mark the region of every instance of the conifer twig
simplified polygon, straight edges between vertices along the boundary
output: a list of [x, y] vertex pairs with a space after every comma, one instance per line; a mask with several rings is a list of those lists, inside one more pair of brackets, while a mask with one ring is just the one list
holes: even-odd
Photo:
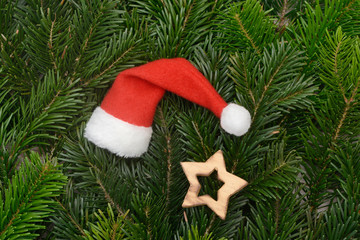
[[97, 179], [97, 183], [98, 183], [102, 191], [103, 191], [105, 195], [105, 199], [113, 206], [115, 206], [119, 214], [121, 214], [123, 216], [125, 215], [124, 211], [121, 210], [120, 206], [116, 203], [114, 201], [102, 183], [100, 179]]
[[169, 130], [168, 132], [168, 127], [166, 122], [165, 119], [162, 109], [160, 107], [160, 118], [162, 125], [162, 127], [166, 129], [165, 132], [166, 130], [165, 138], [166, 136], [166, 148], [165, 150], [167, 154], [167, 166], [166, 185], [166, 200], [165, 207], [167, 210], [167, 208], [169, 204], [170, 192], [171, 176], [172, 172], [171, 156], [172, 152], [171, 141], [171, 136]]
[[234, 17], [240, 27], [241, 30], [245, 36], [249, 41], [251, 45], [257, 53], [259, 55], [260, 55], [260, 51], [258, 47], [255, 45], [254, 41], [250, 36], [248, 32], [245, 28], [240, 18], [240, 15], [236, 13]]
[[122, 59], [130, 52], [134, 49], [134, 46], [133, 46], [129, 48], [119, 57], [108, 67], [99, 74], [85, 82], [84, 85], [86, 86], [92, 81], [95, 79], [99, 78], [100, 77], [106, 73], [108, 71], [113, 68], [116, 63]]
[[54, 53], [52, 50], [53, 48], [53, 33], [54, 27], [56, 20], [56, 13], [54, 19], [52, 22], [50, 32], [49, 40], [48, 45], [51, 57], [52, 57], [52, 62], [54, 66], [54, 69], [57, 70], [57, 66]]
[[77, 221], [73, 218], [69, 212], [61, 202], [56, 198], [55, 199], [56, 201], [60, 206], [69, 218], [70, 220], [80, 232], [81, 232], [82, 236], [86, 236], [86, 235], [83, 229]]

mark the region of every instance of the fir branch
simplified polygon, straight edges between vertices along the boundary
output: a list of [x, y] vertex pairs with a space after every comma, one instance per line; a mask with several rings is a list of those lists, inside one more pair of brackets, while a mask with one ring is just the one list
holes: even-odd
[[146, 225], [146, 230], [147, 234], [151, 240], [153, 238], [152, 231], [152, 226], [150, 224], [150, 207], [148, 206], [146, 206], [144, 210], [146, 218], [147, 218]]
[[81, 236], [85, 236], [86, 235], [83, 228], [80, 225], [72, 216], [68, 210], [59, 200], [55, 198], [57, 203], [59, 204], [63, 211], [64, 212], [65, 212], [67, 216], [74, 225], [80, 232], [83, 235]]
[[205, 234], [206, 235], [208, 235], [213, 227], [214, 224], [217, 217], [215, 214], [212, 214], [212, 216], [209, 224], [206, 229]]
[[240, 3], [233, 3], [227, 10], [220, 14], [219, 19], [219, 28], [224, 35], [220, 44], [224, 46], [225, 48], [235, 52], [247, 49], [249, 47], [255, 51], [260, 56], [263, 48], [272, 43], [276, 37], [275, 26], [274, 22], [269, 15], [269, 11], [264, 11], [262, 5], [257, 0], [247, 0]]
[[[54, 72], [49, 72], [41, 83], [37, 87], [33, 87], [32, 92], [33, 93], [28, 101], [28, 105], [22, 104], [24, 100], [20, 96], [19, 99], [20, 104], [19, 111], [25, 115], [17, 120], [17, 124], [13, 127], [12, 131], [17, 131], [16, 139], [8, 139], [11, 148], [9, 158], [12, 162], [8, 166], [8, 173], [10, 177], [20, 163], [19, 155], [34, 144], [41, 145], [49, 145], [49, 141], [43, 142], [39, 139], [44, 139], [53, 140], [58, 132], [61, 134], [66, 127], [70, 125], [69, 120], [75, 114], [75, 110], [79, 108], [78, 104], [82, 102], [80, 99], [83, 94], [79, 93], [79, 89], [72, 90], [72, 88], [77, 82], [70, 83], [65, 81], [63, 83], [59, 78], [59, 72], [55, 77]], [[45, 130], [51, 130], [53, 134], [44, 133]], [[62, 107], [61, 103], [66, 107]]]
[[264, 88], [261, 95], [254, 108], [254, 112], [252, 118], [253, 119], [256, 117], [257, 113], [258, 110], [268, 90], [275, 78], [275, 77], [283, 66], [287, 59], [287, 56], [285, 56], [280, 63], [276, 68], [275, 70], [270, 77], [269, 81], [265, 84]]
[[338, 125], [336, 128], [336, 130], [333, 138], [333, 142], [334, 142], [338, 139], [340, 131], [342, 127], [350, 109], [351, 105], [355, 99], [356, 93], [357, 95], [358, 88], [360, 84], [360, 77], [357, 81], [357, 83], [351, 94], [351, 95], [350, 99], [347, 99], [344, 94], [345, 107], [342, 115]]
[[338, 17], [336, 21], [338, 22], [344, 15], [345, 14], [351, 10], [351, 7], [359, 0], [351, 0], [342, 10], [341, 14]]
[[218, 2], [218, 0], [215, 0], [213, 4], [212, 11], [213, 13]]
[[[84, 53], [82, 52], [80, 52], [78, 56], [75, 59], [75, 65], [74, 72], [72, 74], [72, 79], [74, 80], [76, 77], [78, 73], [77, 72], [78, 69], [80, 65], [80, 62], [81, 58]], [[89, 40], [85, 40], [87, 46], [87, 41]], [[84, 47], [80, 48], [82, 49], [83, 52]]]
[[[62, 188], [66, 179], [59, 171], [55, 164], [46, 159], [44, 164], [42, 163], [40, 158], [37, 154], [34, 153], [30, 154], [30, 160], [25, 159], [18, 172], [13, 176], [11, 185], [9, 183], [9, 188], [4, 191], [5, 198], [4, 201], [1, 194], [0, 197], [0, 216], [3, 220], [0, 226], [0, 235], [1, 239], [13, 237], [24, 237], [27, 235], [26, 239], [38, 235], [33, 232], [44, 227], [39, 224], [53, 211], [52, 207], [54, 202], [50, 199], [53, 197], [59, 196], [61, 188]], [[20, 230], [24, 227], [26, 231]], [[36, 216], [32, 213], [37, 212]], [[12, 201], [11, 206], [9, 201]], [[4, 226], [3, 224], [7, 222]]]
[[304, 93], [304, 89], [300, 89], [302, 90], [297, 91], [282, 98], [280, 98], [274, 103], [279, 104], [281, 104], [279, 103], [285, 102], [285, 101], [295, 97], [296, 96], [300, 95]]
[[54, 19], [51, 24], [49, 40], [48, 45], [50, 53], [52, 57], [52, 62], [55, 70], [57, 70], [57, 66], [54, 53], [52, 50], [53, 48], [53, 33], [54, 27], [56, 20], [56, 13]]
[[192, 125], [194, 128], [196, 132], [197, 136], [200, 141], [201, 146], [204, 153], [205, 154], [205, 158], [208, 159], [210, 155], [209, 156], [209, 151], [208, 147], [204, 144], [204, 140], [199, 130], [198, 124], [194, 121], [192, 121]]
[[106, 200], [113, 206], [116, 207], [117, 210], [119, 214], [124, 215], [126, 214], [120, 209], [120, 208], [118, 204], [116, 204], [107, 191], [104, 186], [100, 179], [97, 179], [97, 183], [99, 184], [102, 191], [104, 192]]
[[278, 195], [281, 195], [275, 199], [266, 201], [260, 201], [251, 207], [251, 217], [248, 222], [249, 232], [248, 234], [255, 239], [303, 239], [304, 235], [303, 230], [306, 223], [306, 218], [304, 206], [302, 202], [303, 198], [300, 193], [300, 189], [293, 188], [289, 191], [279, 191]]
[[[75, 16], [72, 20], [74, 24], [75, 38], [79, 37], [79, 42], [75, 39], [75, 45], [79, 50], [74, 60], [74, 64], [70, 67], [73, 69], [72, 75], [72, 79], [76, 79], [77, 77], [84, 78], [84, 69], [89, 68], [88, 60], [99, 60], [94, 58], [98, 53], [98, 49], [104, 48], [104, 43], [109, 41], [119, 30], [113, 27], [113, 26], [122, 20], [118, 10], [115, 8], [118, 1], [92, 1], [87, 4], [81, 3], [76, 12]], [[82, 18], [88, 19], [84, 24]], [[94, 8], [94, 10], [88, 10]]]
[[83, 194], [91, 192], [100, 199], [111, 204], [117, 211], [123, 215], [125, 214], [125, 210], [131, 208], [131, 199], [132, 193], [138, 189], [138, 183], [142, 177], [142, 164], [135, 162], [131, 165], [124, 160], [119, 158], [105, 150], [101, 150], [91, 143], [86, 140], [83, 135], [85, 126], [83, 123], [81, 128], [77, 130], [77, 135], [67, 139], [64, 145], [64, 151], [61, 155], [60, 159], [67, 163], [66, 169], [69, 176], [74, 180], [76, 189]]
[[164, 114], [161, 108], [160, 109], [160, 119], [162, 126], [165, 130], [166, 145], [166, 149], [165, 150], [167, 154], [167, 166], [166, 185], [166, 195], [165, 208], [167, 209], [169, 204], [170, 198], [170, 189], [171, 177], [172, 171], [171, 173], [172, 168], [172, 164], [171, 161], [172, 161], [171, 157], [172, 153], [171, 140], [171, 135], [169, 129], [165, 120]]
[[[341, 112], [335, 114], [342, 114], [334, 129], [331, 139], [334, 143], [338, 139], [340, 132], [355, 100], [355, 97], [358, 91], [360, 79], [357, 75], [352, 73], [354, 68], [356, 68], [357, 62], [356, 50], [357, 43], [348, 38], [342, 33], [341, 29], [340, 27], [332, 37], [328, 33], [327, 40], [324, 45], [320, 50], [320, 62], [322, 66], [320, 77], [328, 86], [340, 92], [343, 99], [342, 99], [345, 104]], [[352, 89], [348, 95], [347, 90]]]
[[[250, 86], [248, 76], [249, 78], [248, 73], [245, 64], [241, 64], [240, 69], [241, 69], [244, 76], [243, 78], [245, 83], [246, 83], [246, 87], [251, 98], [253, 105], [256, 106], [256, 101], [251, 87]], [[233, 56], [235, 57], [229, 60], [234, 64], [234, 60], [232, 59], [237, 58], [238, 58], [238, 55]], [[235, 72], [235, 69], [231, 67], [228, 68], [233, 72]], [[238, 85], [238, 81], [235, 81], [235, 79], [233, 79], [236, 85], [237, 83]]]
[[[95, 39], [96, 43], [102, 42], [103, 44], [95, 49], [91, 48], [83, 60], [83, 64], [86, 64], [86, 68], [84, 68], [78, 73], [82, 81], [87, 88], [99, 88], [108, 87], [108, 83], [113, 81], [113, 79], [119, 72], [128, 68], [144, 62], [143, 58], [144, 54], [142, 51], [142, 40], [138, 39], [140, 35], [137, 31], [131, 28], [112, 35], [113, 36], [104, 43], [102, 40]], [[137, 27], [141, 28], [141, 25]]]
[[240, 18], [239, 19], [239, 14], [235, 14], [235, 16], [234, 17], [240, 27], [241, 31], [243, 32], [245, 36], [249, 41], [256, 52], [260, 55], [260, 51], [258, 47], [255, 44], [252, 38], [250, 37], [248, 32], [245, 28]]
[[45, 106], [42, 112], [42, 114], [45, 114], [51, 107], [57, 99], [59, 96], [59, 95], [62, 91], [62, 89], [59, 89], [56, 93], [52, 99], [48, 104], [49, 105]]
[[99, 208], [98, 213], [95, 212], [94, 214], [97, 220], [96, 224], [89, 221], [89, 231], [86, 231], [86, 235], [85, 239], [92, 240], [103, 238], [102, 239], [120, 240], [125, 238], [125, 234], [130, 235], [129, 230], [126, 226], [124, 216], [118, 215], [116, 217], [110, 205], [108, 205], [107, 209], [107, 216]]
[[333, 155], [337, 148], [345, 143], [342, 140], [353, 142], [353, 135], [357, 135], [356, 130], [352, 129], [350, 135], [346, 133], [356, 123], [352, 120], [357, 118], [356, 110], [357, 96], [360, 79], [358, 73], [355, 73], [353, 69], [358, 69], [359, 56], [356, 53], [358, 48], [357, 43], [343, 34], [341, 28], [338, 28], [336, 32], [331, 36], [327, 33], [327, 38], [319, 52], [320, 74], [320, 78], [325, 84], [321, 94], [326, 97], [327, 101], [323, 103], [321, 101], [321, 106], [311, 111], [315, 117], [315, 121], [316, 125], [312, 124], [308, 129], [308, 133], [303, 133], [305, 144], [305, 154], [307, 175], [305, 175], [309, 197], [309, 202], [311, 212], [316, 212], [315, 210], [325, 201], [332, 198], [330, 191], [336, 188], [336, 180], [334, 176], [336, 173], [332, 165]]
[[134, 49], [134, 46], [131, 46], [131, 47], [127, 49], [127, 50], [123, 52], [121, 56], [116, 59], [116, 60], [111, 63], [109, 67], [108, 67], [100, 73], [94, 77], [90, 79], [84, 83], [84, 86], [86, 86], [91, 82], [96, 79], [102, 76], [114, 67], [117, 63], [118, 62], [123, 59], [126, 55]]
[[6, 230], [13, 224], [13, 222], [18, 215], [23, 204], [21, 204], [17, 210], [13, 215], [11, 219], [10, 219], [8, 223], [3, 229], [0, 233], [0, 236], [4, 234], [5, 234]]
[[[184, 31], [185, 33], [185, 28], [187, 23], [192, 9], [194, 5], [196, 0], [193, 0], [192, 4], [191, 4], [186, 13], [183, 22], [181, 29], [182, 29], [181, 34], [179, 37], [179, 39], [182, 39], [183, 37]], [[177, 50], [180, 44], [180, 42], [178, 42], [175, 48], [175, 55], [177, 55]]]
[[[17, 208], [16, 212], [12, 214], [11, 218], [8, 223], [3, 229], [1, 233], [0, 231], [0, 236], [5, 233], [7, 229], [11, 226], [12, 226], [13, 222], [15, 219], [15, 218], [19, 217], [20, 209], [24, 208], [23, 207], [27, 202], [24, 201], [20, 203], [20, 204]], [[38, 177], [32, 185], [34, 189], [37, 189], [39, 180], [40, 181], [43, 181], [43, 175], [45, 175], [49, 174], [48, 169], [48, 163], [46, 163], [40, 173], [38, 173]], [[28, 196], [26, 196], [30, 199], [27, 201], [31, 201], [31, 200], [34, 196], [36, 192], [37, 191], [32, 190], [28, 192], [32, 193]]]
[[[281, 190], [287, 191], [291, 183], [295, 181], [300, 170], [298, 167], [298, 164], [300, 160], [298, 156], [296, 156], [294, 151], [289, 153], [285, 156], [284, 149], [285, 145], [283, 141], [280, 143], [274, 144], [270, 147], [262, 165], [258, 166], [259, 168], [256, 175], [251, 177], [248, 181], [249, 185], [244, 191], [250, 198], [255, 199], [262, 199], [266, 198], [275, 199], [279, 196], [278, 189], [283, 189]], [[271, 161], [271, 159], [276, 159], [276, 161]]]
[[330, 210], [325, 213], [324, 222], [326, 226], [323, 231], [323, 239], [329, 239], [333, 240], [338, 239], [355, 239], [359, 237], [358, 230], [360, 219], [359, 208], [360, 208], [359, 204], [354, 200], [353, 196], [349, 196], [345, 199], [343, 195], [340, 201], [334, 204], [330, 209]]
[[119, 214], [123, 215], [125, 214], [124, 212], [116, 202], [110, 195], [108, 191], [106, 189], [102, 181], [102, 178], [107, 178], [107, 174], [96, 166], [88, 157], [85, 157], [86, 161], [90, 168], [89, 171], [94, 170], [95, 172], [94, 176], [92, 175], [93, 178], [96, 183], [102, 191], [106, 200], [109, 203], [113, 206], [115, 207]]
[[[229, 68], [231, 72], [230, 75], [236, 84], [236, 88], [239, 93], [242, 102], [246, 102], [252, 109], [252, 119], [255, 123], [258, 118], [262, 118], [263, 114], [268, 114], [274, 110], [269, 104], [273, 106], [278, 106], [282, 111], [286, 112], [290, 109], [299, 108], [307, 108], [312, 102], [306, 99], [308, 95], [313, 95], [317, 87], [313, 85], [313, 80], [310, 78], [306, 78], [303, 74], [304, 59], [299, 52], [294, 49], [289, 45], [282, 41], [275, 44], [270, 45], [271, 47], [264, 49], [263, 57], [259, 58], [256, 53], [249, 50], [241, 54], [235, 54], [231, 59], [232, 66]], [[278, 89], [283, 89], [283, 91], [278, 91]]]
[[76, 77], [77, 71], [80, 65], [80, 61], [85, 53], [85, 51], [88, 45], [88, 43], [92, 35], [93, 31], [97, 24], [97, 22], [100, 17], [103, 13], [100, 11], [96, 16], [92, 24], [86, 34], [86, 38], [84, 39], [82, 44], [80, 48], [81, 50], [78, 55], [75, 59], [75, 64], [74, 71], [72, 75], [72, 77], [73, 81]]
[[[343, 42], [340, 40], [337, 44], [334, 56], [334, 68], [335, 74], [338, 78], [339, 77], [338, 68], [338, 56], [341, 45]], [[340, 82], [339, 83], [340, 85]]]
[[342, 126], [350, 108], [350, 104], [348, 103], [346, 103], [344, 110], [338, 125], [336, 128], [335, 134], [334, 135], [332, 139], [334, 143], [336, 141], [338, 137]]
[[288, 0], [283, 0], [282, 11], [281, 9], [280, 20], [278, 26], [279, 29], [282, 30], [285, 24], [286, 17], [286, 13], [287, 13], [289, 7], [288, 4], [289, 4]]

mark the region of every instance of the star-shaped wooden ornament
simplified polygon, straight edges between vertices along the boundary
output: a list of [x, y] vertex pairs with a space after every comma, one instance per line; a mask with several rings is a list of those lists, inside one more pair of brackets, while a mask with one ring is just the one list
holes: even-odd
[[[190, 184], [190, 186], [183, 202], [182, 207], [186, 208], [203, 205], [207, 205], [211, 209], [222, 219], [224, 220], [226, 216], [227, 209], [230, 197], [237, 192], [246, 187], [248, 183], [243, 179], [232, 174], [227, 172], [224, 159], [223, 154], [221, 150], [219, 150], [205, 162], [181, 162], [181, 165]], [[218, 179], [225, 184], [218, 190], [217, 195], [217, 202], [211, 196], [207, 195], [198, 196], [201, 186], [198, 180], [197, 176], [209, 176], [215, 169], [218, 173]]]

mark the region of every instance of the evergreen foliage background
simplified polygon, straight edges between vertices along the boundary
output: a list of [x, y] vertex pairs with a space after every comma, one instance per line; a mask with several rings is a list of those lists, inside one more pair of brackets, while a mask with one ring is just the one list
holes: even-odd
[[[130, 0], [126, 1], [94, 0], [0, 0], [0, 239], [275, 239], [359, 239], [360, 209], [360, 4], [360, 0], [247, 0], [241, 1], [219, 0]], [[239, 103], [251, 111], [253, 123], [250, 131], [244, 137], [234, 137], [220, 129], [218, 119], [206, 110], [168, 92], [158, 107], [154, 124], [154, 132], [149, 151], [139, 159], [123, 159], [95, 146], [83, 138], [83, 129], [94, 108], [99, 104], [118, 73], [122, 70], [161, 58], [183, 57], [191, 61], [209, 80], [226, 101]], [[179, 163], [183, 161], [205, 161], [219, 149], [223, 150], [228, 170], [249, 182], [246, 188], [231, 198], [226, 220], [222, 222], [207, 206], [183, 209], [181, 205], [189, 185]], [[219, 187], [214, 180], [203, 178], [202, 192], [214, 195]]]

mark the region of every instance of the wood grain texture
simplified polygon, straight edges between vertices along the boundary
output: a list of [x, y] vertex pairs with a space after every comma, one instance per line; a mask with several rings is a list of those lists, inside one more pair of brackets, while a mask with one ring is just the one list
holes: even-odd
[[[247, 186], [248, 183], [243, 179], [231, 173], [227, 172], [224, 159], [223, 154], [221, 150], [219, 150], [205, 162], [181, 162], [181, 165], [190, 184], [190, 186], [183, 202], [182, 207], [186, 208], [203, 205], [207, 205], [211, 209], [222, 219], [224, 220], [226, 216], [229, 200], [231, 196], [242, 189]], [[207, 195], [198, 196], [201, 186], [198, 180], [197, 176], [209, 176], [215, 169], [218, 173], [218, 179], [225, 184], [218, 190], [217, 195], [217, 201], [212, 198], [211, 196]]]

